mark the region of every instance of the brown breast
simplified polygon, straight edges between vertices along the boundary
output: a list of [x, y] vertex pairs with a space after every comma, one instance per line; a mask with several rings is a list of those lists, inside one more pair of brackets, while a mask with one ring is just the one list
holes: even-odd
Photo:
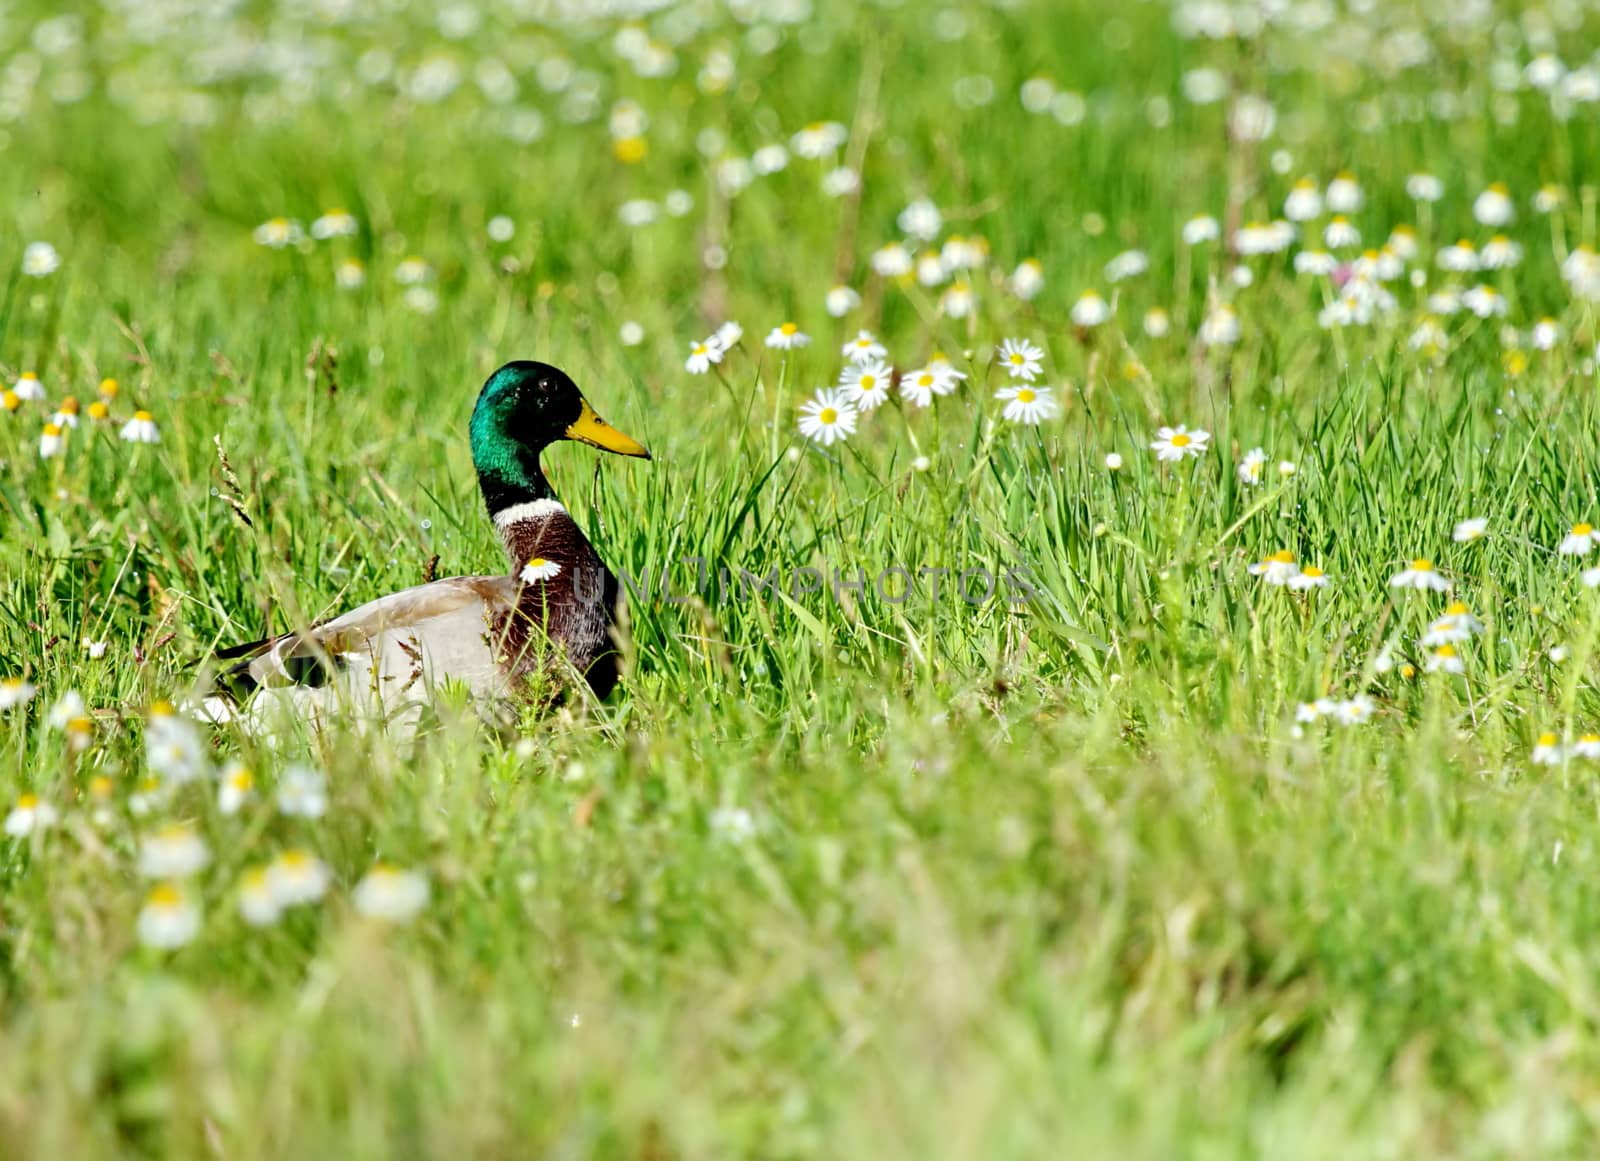
[[616, 682], [616, 658], [611, 633], [618, 594], [617, 582], [566, 510], [554, 501], [541, 501], [496, 513], [495, 522], [501, 534], [513, 576], [518, 576], [530, 559], [543, 558], [561, 567], [555, 576], [524, 584], [515, 612], [503, 614], [491, 629], [501, 646], [508, 669], [518, 675], [560, 668], [551, 656], [546, 642], [559, 647], [600, 698], [606, 697]]

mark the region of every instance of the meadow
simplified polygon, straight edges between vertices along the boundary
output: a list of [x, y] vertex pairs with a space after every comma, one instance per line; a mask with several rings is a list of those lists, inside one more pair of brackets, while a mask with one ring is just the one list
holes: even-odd
[[[678, 3], [20, 0], [0, 26], [0, 858], [0, 1157], [1592, 1158], [1600, 1131], [1600, 746], [1596, 342], [1600, 11], [1576, 0], [1144, 0], [1117, 5], [1041, 0], [684, 0]], [[545, 461], [560, 496], [610, 567], [632, 579], [618, 691], [493, 730], [445, 687], [415, 740], [352, 727], [268, 738], [190, 713], [214, 649], [300, 626], [431, 577], [504, 570], [467, 451], [466, 421], [485, 376], [514, 357], [562, 366], [607, 419], [651, 448], [648, 464], [557, 445]]]

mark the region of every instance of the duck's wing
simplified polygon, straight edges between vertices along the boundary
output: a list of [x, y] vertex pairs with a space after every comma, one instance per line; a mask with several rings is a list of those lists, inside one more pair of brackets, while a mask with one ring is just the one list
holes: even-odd
[[[259, 691], [275, 702], [289, 702], [314, 716], [341, 707], [351, 711], [376, 708], [386, 715], [398, 706], [423, 701], [430, 686], [443, 680], [461, 683], [476, 697], [497, 698], [509, 693], [509, 674], [515, 670], [514, 650], [527, 647], [528, 627], [517, 606], [525, 588], [517, 578], [477, 576], [442, 579], [379, 598], [322, 625], [218, 652], [218, 658], [232, 662], [218, 675], [217, 691], [237, 704]], [[221, 706], [212, 698], [205, 703], [211, 717], [228, 717]]]

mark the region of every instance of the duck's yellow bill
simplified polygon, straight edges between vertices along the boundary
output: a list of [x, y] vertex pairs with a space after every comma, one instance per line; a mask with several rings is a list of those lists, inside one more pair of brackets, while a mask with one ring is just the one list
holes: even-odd
[[565, 430], [566, 437], [618, 454], [650, 459], [649, 453], [641, 444], [612, 427], [597, 415], [585, 399], [582, 404], [581, 416]]

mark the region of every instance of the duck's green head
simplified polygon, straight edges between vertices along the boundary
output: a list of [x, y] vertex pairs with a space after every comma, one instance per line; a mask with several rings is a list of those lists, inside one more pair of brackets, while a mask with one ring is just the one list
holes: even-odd
[[528, 498], [547, 498], [550, 491], [539, 467], [539, 454], [550, 444], [563, 439], [579, 441], [612, 453], [649, 459], [649, 453], [641, 444], [611, 427], [595, 413], [571, 379], [560, 369], [538, 361], [511, 361], [489, 376], [479, 395], [470, 423], [471, 449], [484, 494], [491, 511]]

